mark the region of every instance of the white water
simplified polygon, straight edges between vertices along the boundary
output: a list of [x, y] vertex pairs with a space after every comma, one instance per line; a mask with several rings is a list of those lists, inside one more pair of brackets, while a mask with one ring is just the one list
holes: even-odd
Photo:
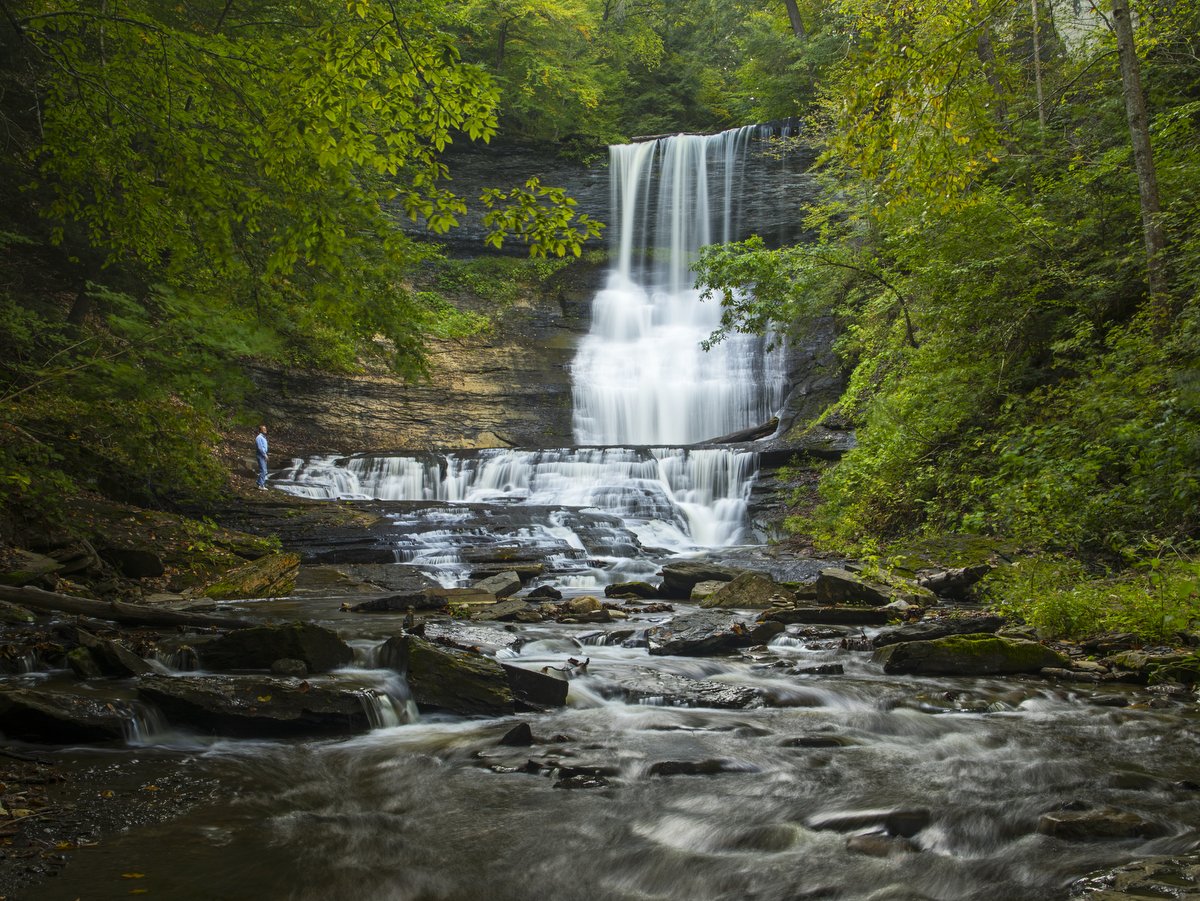
[[701, 344], [720, 326], [721, 306], [714, 300], [702, 301], [691, 268], [703, 245], [732, 241], [739, 186], [737, 166], [755, 129], [748, 127], [713, 136], [680, 135], [652, 142], [611, 147], [613, 265], [604, 288], [594, 297], [591, 330], [581, 343], [572, 367], [575, 439], [579, 444], [692, 444], [765, 423], [781, 407], [786, 389], [783, 352], [756, 336], [734, 335], [705, 352]]
[[[276, 487], [303, 496], [580, 508], [618, 516], [644, 546], [676, 553], [750, 542], [748, 500], [757, 469], [756, 454], [720, 448], [681, 448], [767, 422], [781, 407], [786, 389], [783, 352], [757, 336], [731, 336], [706, 353], [701, 344], [720, 325], [721, 305], [700, 299], [691, 269], [703, 245], [734, 238], [740, 207], [740, 164], [757, 129], [748, 127], [713, 136], [679, 135], [657, 141], [611, 148], [611, 268], [604, 288], [594, 297], [591, 330], [580, 343], [572, 369], [575, 439], [579, 444], [606, 446], [539, 450], [502, 449], [435, 455], [324, 457], [300, 460], [271, 479]], [[420, 545], [398, 545], [398, 558], [442, 568], [460, 562], [460, 549], [425, 528]], [[581, 552], [589, 542], [570, 531], [560, 519], [535, 525], [534, 541], [558, 540]], [[445, 514], [425, 513], [428, 523]], [[627, 557], [616, 549], [603, 556]], [[598, 556], [594, 540], [587, 554]]]

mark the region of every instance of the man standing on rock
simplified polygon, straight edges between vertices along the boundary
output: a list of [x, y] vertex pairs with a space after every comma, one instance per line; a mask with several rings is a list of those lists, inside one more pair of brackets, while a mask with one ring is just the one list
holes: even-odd
[[268, 473], [267, 465], [268, 451], [267, 426], [261, 423], [255, 441], [257, 462], [259, 472], [257, 482], [258, 490], [267, 490], [266, 482]]

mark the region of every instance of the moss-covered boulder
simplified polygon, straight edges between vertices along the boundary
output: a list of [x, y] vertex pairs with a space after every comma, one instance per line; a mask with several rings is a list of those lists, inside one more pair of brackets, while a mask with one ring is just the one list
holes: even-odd
[[933, 603], [937, 600], [932, 592], [910, 583], [891, 585], [868, 579], [847, 570], [838, 568], [828, 568], [821, 571], [815, 583], [815, 599], [819, 605], [855, 605], [880, 607], [900, 601], [918, 605]]
[[988, 634], [967, 634], [933, 640], [898, 643], [879, 648], [874, 655], [875, 661], [883, 664], [884, 671], [888, 673], [927, 675], [979, 675], [1033, 673], [1049, 667], [1066, 668], [1070, 663], [1064, 655], [1035, 642], [1003, 638]]
[[300, 564], [300, 556], [290, 553], [278, 553], [268, 555], [247, 563], [223, 575], [220, 580], [203, 589], [207, 597], [220, 600], [272, 597], [288, 595], [293, 591]]
[[275, 661], [283, 659], [303, 660], [310, 672], [326, 672], [349, 663], [354, 658], [351, 649], [331, 630], [309, 623], [296, 622], [282, 625], [266, 625], [236, 630], [198, 647], [201, 664], [208, 669], [219, 670], [270, 669]]
[[19, 587], [30, 585], [40, 585], [46, 587], [52, 587], [57, 573], [63, 569], [63, 564], [51, 557], [16, 548], [10, 549], [0, 557], [0, 585]]
[[713, 592], [700, 603], [701, 608], [751, 609], [767, 609], [778, 604], [778, 600], [793, 600], [793, 594], [769, 576], [758, 572], [749, 571], [742, 573]]

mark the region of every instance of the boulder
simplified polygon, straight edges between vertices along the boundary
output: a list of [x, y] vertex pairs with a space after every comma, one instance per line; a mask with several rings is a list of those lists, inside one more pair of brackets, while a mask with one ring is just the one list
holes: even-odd
[[287, 596], [294, 588], [300, 565], [300, 556], [292, 553], [277, 553], [266, 555], [227, 572], [216, 582], [205, 588], [203, 594], [214, 599], [240, 599]]
[[307, 664], [302, 660], [291, 658], [282, 658], [272, 662], [270, 669], [272, 675], [301, 679], [306, 678], [309, 674], [309, 670]]
[[5, 601], [0, 601], [0, 624], [7, 625], [26, 625], [34, 623], [36, 619], [35, 615], [28, 609]]
[[727, 709], [742, 709], [760, 704], [760, 693], [753, 688], [726, 683], [692, 679], [644, 667], [622, 668], [597, 683], [597, 690], [608, 698], [620, 698], [629, 703], [650, 703], [661, 706]]
[[581, 596], [569, 600], [562, 605], [563, 612], [568, 615], [582, 615], [599, 612], [603, 610], [603, 603], [598, 599], [592, 596]]
[[696, 584], [706, 581], [715, 581], [726, 582], [731, 581], [742, 571], [714, 564], [700, 561], [690, 561], [666, 564], [661, 571], [662, 580], [659, 597], [675, 599], [690, 599], [692, 589]]
[[[441, 586], [434, 586], [418, 590], [385, 595], [367, 599], [351, 606], [350, 611], [358, 613], [376, 613], [405, 612], [410, 609], [417, 610], [439, 610], [447, 605], [447, 597], [440, 591], [434, 591]], [[494, 596], [489, 594], [488, 597], [494, 600]]]
[[131, 651], [119, 642], [100, 638], [78, 628], [76, 634], [79, 645], [86, 650], [104, 675], [121, 678], [146, 674], [153, 671], [151, 665], [141, 657]]
[[994, 569], [991, 564], [983, 563], [977, 565], [943, 570], [921, 570], [916, 575], [916, 584], [931, 591], [938, 596], [956, 599], [965, 598], [972, 587]]
[[700, 607], [707, 608], [766, 609], [772, 606], [774, 596], [789, 592], [768, 576], [757, 572], [748, 571], [740, 574], [730, 581], [724, 584], [701, 602]]
[[1004, 625], [1004, 618], [999, 615], [957, 615], [940, 617], [933, 619], [882, 630], [873, 640], [873, 644], [877, 647], [909, 641], [932, 640], [958, 634], [971, 634], [994, 633]]
[[138, 695], [159, 708], [171, 723], [214, 734], [247, 737], [294, 736], [316, 734], [344, 734], [366, 731], [369, 727], [369, 718], [358, 692], [341, 688], [329, 681], [299, 681], [287, 678], [248, 676], [173, 676], [152, 675], [142, 677], [138, 686]]
[[55, 744], [118, 740], [124, 737], [127, 723], [133, 720], [133, 711], [128, 703], [38, 689], [0, 688], [0, 730], [8, 740], [17, 739]]
[[66, 654], [66, 662], [76, 677], [83, 680], [103, 678], [105, 674], [97, 661], [87, 647], [76, 647]]
[[553, 675], [506, 664], [501, 664], [516, 703], [517, 710], [540, 711], [550, 710], [565, 705], [569, 687], [566, 680]]
[[353, 658], [353, 652], [333, 631], [310, 623], [296, 622], [288, 624], [259, 626], [234, 630], [197, 648], [204, 668], [218, 670], [269, 669], [276, 660], [291, 659], [303, 661], [311, 673], [325, 672], [350, 663]]
[[509, 570], [487, 577], [472, 584], [472, 589], [489, 593], [500, 599], [513, 595], [522, 588], [522, 580], [516, 572]]
[[500, 739], [498, 743], [503, 746], [520, 747], [530, 747], [533, 743], [533, 737], [531, 728], [527, 722], [520, 722], [505, 733]]
[[804, 624], [866, 626], [881, 626], [894, 620], [893, 614], [880, 608], [860, 607], [823, 606], [771, 609], [762, 615], [762, 619], [785, 624]]
[[13, 547], [0, 560], [0, 585], [19, 587], [31, 584], [48, 588], [53, 588], [56, 576], [64, 567], [62, 563], [52, 557]]
[[564, 597], [559, 590], [549, 585], [541, 585], [528, 592], [525, 596], [527, 600], [543, 600], [541, 599], [556, 601], [560, 600]]
[[515, 713], [516, 700], [503, 667], [492, 658], [471, 651], [439, 645], [415, 636], [405, 635], [386, 641], [380, 651], [380, 662], [404, 674], [415, 702], [421, 707], [442, 709], [463, 715], [502, 716]]
[[784, 625], [776, 621], [757, 623], [747, 621], [737, 615], [722, 611], [710, 610], [676, 617], [668, 623], [647, 630], [647, 639], [651, 655], [670, 655], [699, 656], [723, 653], [736, 649], [765, 643], [785, 629]]
[[901, 599], [913, 605], [934, 600], [933, 592], [913, 586], [907, 590], [884, 585], [869, 581], [846, 569], [828, 568], [821, 571], [815, 583], [816, 601], [821, 605], [849, 604], [881, 607]]
[[1036, 832], [1069, 841], [1083, 841], [1107, 839], [1150, 838], [1164, 834], [1163, 827], [1132, 812], [1105, 807], [1085, 810], [1063, 810], [1048, 812], [1039, 819]]
[[886, 808], [882, 809], [859, 811], [841, 811], [815, 815], [808, 820], [807, 824], [811, 829], [844, 832], [884, 832], [889, 835], [910, 838], [928, 826], [932, 818], [930, 810], [923, 808]]
[[728, 583], [723, 581], [705, 581], [697, 583], [693, 586], [689, 600], [695, 603], [701, 602]]
[[149, 548], [123, 547], [108, 547], [103, 554], [103, 558], [125, 576], [132, 579], [155, 578], [162, 576], [166, 571], [164, 563], [158, 552]]
[[523, 599], [512, 599], [500, 601], [488, 607], [482, 607], [471, 614], [471, 619], [477, 621], [512, 621], [517, 619], [519, 615], [529, 610], [529, 604]]
[[652, 599], [660, 596], [660, 589], [646, 581], [630, 581], [610, 584], [605, 589], [604, 593], [607, 598], [629, 598]]
[[951, 636], [933, 640], [898, 643], [885, 646], [875, 651], [874, 661], [882, 663], [885, 673], [964, 675], [1035, 673], [1046, 667], [1066, 668], [1069, 664], [1066, 657], [1036, 642], [1008, 639], [985, 634]]
[[655, 776], [700, 775], [711, 775], [730, 772], [755, 772], [752, 768], [733, 760], [717, 758], [696, 760], [670, 760], [653, 762], [648, 768], [648, 775]]

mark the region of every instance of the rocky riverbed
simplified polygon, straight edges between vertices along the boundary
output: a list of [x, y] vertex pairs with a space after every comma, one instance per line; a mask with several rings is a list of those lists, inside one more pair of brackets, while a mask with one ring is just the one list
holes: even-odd
[[[288, 588], [267, 599], [161, 598], [120, 607], [124, 626], [98, 615], [8, 610], [0, 726], [5, 735], [0, 893], [9, 898], [117, 898], [137, 891], [172, 898], [473, 898], [485, 882], [492, 897], [958, 899], [988, 894], [1013, 899], [1196, 897], [1200, 719], [1188, 652], [1134, 647], [1129, 636], [1104, 636], [1087, 645], [1051, 644], [971, 604], [969, 582], [986, 574], [947, 570], [926, 573], [922, 584], [877, 584], [841, 564], [775, 550], [669, 562], [651, 577], [590, 594], [566, 590], [533, 562], [481, 561], [471, 585], [447, 590], [414, 567], [378, 563], [286, 564]], [[225, 620], [221, 625], [131, 623], [145, 607]], [[365, 506], [339, 511], [357, 523], [374, 514]]]

